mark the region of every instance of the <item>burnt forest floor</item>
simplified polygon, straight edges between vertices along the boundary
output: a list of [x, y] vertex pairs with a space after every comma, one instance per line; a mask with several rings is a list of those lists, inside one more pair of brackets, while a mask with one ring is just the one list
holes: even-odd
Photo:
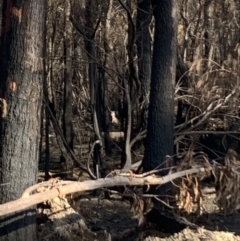
[[[233, 240], [240, 240], [240, 211], [236, 211], [234, 214], [228, 215], [221, 214], [215, 202], [215, 195], [214, 188], [206, 184], [203, 189], [208, 191], [204, 192], [204, 213], [200, 216], [193, 215], [187, 219], [198, 226], [196, 229], [186, 228], [180, 232], [171, 235], [164, 233], [159, 230], [150, 228], [138, 229], [138, 221], [133, 215], [129, 202], [114, 194], [111, 198], [105, 198], [101, 191], [77, 194], [63, 200], [50, 202], [49, 206], [44, 208], [38, 207], [39, 219], [39, 223], [38, 227], [40, 240], [84, 240], [88, 241], [95, 240], [117, 241], [118, 240], [134, 241], [141, 240], [149, 241], [172, 240], [197, 240], [201, 241], [206, 240], [218, 240], [222, 241]], [[56, 160], [51, 165], [51, 173], [58, 173], [59, 162]], [[43, 164], [41, 164], [39, 174], [39, 181], [43, 181]], [[79, 173], [77, 168], [75, 175], [77, 177]], [[82, 177], [81, 180], [86, 180], [86, 177]]]

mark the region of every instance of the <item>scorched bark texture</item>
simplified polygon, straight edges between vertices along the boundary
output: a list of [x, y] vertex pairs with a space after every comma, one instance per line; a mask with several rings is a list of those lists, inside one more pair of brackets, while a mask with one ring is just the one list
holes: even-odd
[[165, 155], [173, 155], [174, 149], [174, 108], [173, 89], [176, 71], [176, 51], [177, 41], [176, 37], [177, 9], [177, 0], [162, 0], [160, 1], [153, 1], [153, 5], [155, 22], [155, 31], [153, 55], [152, 70], [151, 85], [150, 94], [149, 115], [147, 131], [146, 148], [143, 163], [144, 172], [154, 169], [165, 161]]
[[[2, 40], [0, 76], [0, 81], [2, 109], [7, 110], [1, 115], [0, 126], [0, 204], [19, 198], [24, 190], [28, 187], [36, 183], [39, 153], [40, 121], [40, 117], [42, 98], [43, 66], [43, 53], [45, 10], [46, 4], [45, 0], [3, 0]], [[36, 223], [35, 206], [33, 208], [0, 220], [0, 240], [8, 241], [25, 240], [37, 240]]]

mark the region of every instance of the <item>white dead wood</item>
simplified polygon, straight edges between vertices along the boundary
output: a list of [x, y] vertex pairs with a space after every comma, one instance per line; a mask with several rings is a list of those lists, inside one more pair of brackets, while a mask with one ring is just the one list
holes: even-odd
[[141, 161], [138, 161], [136, 162], [131, 165], [131, 170], [137, 170], [141, 164], [142, 163], [142, 159]]
[[120, 123], [116, 115], [116, 112], [115, 111], [111, 111], [112, 123], [113, 124], [119, 125], [118, 124]]
[[7, 101], [4, 99], [0, 98], [0, 116], [4, 118], [7, 116]]
[[[63, 196], [71, 193], [88, 191], [97, 189], [110, 187], [117, 186], [122, 186], [129, 185], [127, 186], [161, 185], [167, 183], [183, 176], [211, 170], [211, 167], [207, 168], [199, 167], [173, 173], [162, 177], [154, 175], [147, 175], [147, 173], [143, 174], [136, 175], [130, 172], [128, 173], [119, 173], [119, 171], [113, 172], [111, 177], [103, 178], [96, 180], [89, 180], [81, 182], [77, 182], [65, 181], [58, 180], [54, 181], [54, 179], [47, 182], [40, 183], [30, 187], [23, 193], [22, 197], [16, 200], [0, 205], [0, 217], [16, 213], [23, 210], [35, 205], [52, 199], [59, 196]], [[42, 186], [49, 187], [49, 190], [43, 192], [32, 194], [37, 189]]]
[[124, 138], [124, 132], [120, 132], [116, 131], [117, 132], [109, 132], [109, 137], [114, 140], [119, 140]]

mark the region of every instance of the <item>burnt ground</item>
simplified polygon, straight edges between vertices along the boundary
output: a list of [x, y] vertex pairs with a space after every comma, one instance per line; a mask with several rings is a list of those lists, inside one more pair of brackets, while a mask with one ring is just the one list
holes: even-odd
[[[159, 228], [148, 226], [141, 228], [138, 227], [138, 221], [131, 210], [129, 202], [116, 195], [112, 195], [112, 197], [107, 199], [101, 194], [104, 192], [86, 193], [75, 194], [70, 197], [62, 198], [57, 198], [49, 202], [47, 206], [43, 207], [39, 206], [38, 210], [39, 214], [39, 223], [38, 227], [40, 240], [59, 240], [66, 241], [71, 240], [100, 241], [104, 240], [109, 241], [116, 241], [120, 240], [133, 241], [178, 241], [190, 240], [197, 241], [218, 240], [223, 241], [240, 240], [240, 211], [236, 211], [234, 214], [228, 215], [221, 214], [215, 202], [215, 193], [213, 187], [203, 187], [204, 199], [204, 213], [200, 216], [193, 215], [186, 217], [190, 222], [196, 224], [197, 228], [191, 228], [187, 227], [179, 232], [172, 234], [165, 233]], [[170, 223], [167, 225], [175, 225]]]
[[[62, 198], [56, 198], [43, 205], [38, 205], [38, 226], [39, 240], [46, 241], [52, 241], [56, 240], [63, 241], [117, 241], [121, 240], [132, 241], [182, 241], [186, 240], [193, 241], [227, 241], [240, 240], [240, 211], [236, 211], [234, 214], [228, 215], [221, 214], [215, 202], [216, 195], [212, 186], [206, 185], [202, 187], [204, 195], [204, 212], [201, 216], [193, 215], [185, 217], [191, 222], [198, 225], [194, 228], [187, 227], [178, 232], [170, 234], [162, 231], [159, 227], [146, 226], [142, 228], [138, 228], [138, 221], [131, 210], [130, 203], [115, 194], [109, 199], [105, 199], [102, 191], [98, 192], [80, 193], [70, 196]], [[52, 151], [52, 156], [57, 157], [55, 160], [51, 160], [51, 173], [61, 176], [59, 172], [59, 153]], [[39, 181], [42, 181], [44, 176], [44, 163], [40, 163]], [[73, 176], [78, 179], [80, 170], [76, 169]], [[86, 180], [87, 176], [81, 176], [81, 181]], [[159, 223], [166, 222], [161, 219], [156, 221]], [[175, 224], [171, 222], [167, 224], [174, 227]], [[112, 159], [119, 160], [119, 156]]]

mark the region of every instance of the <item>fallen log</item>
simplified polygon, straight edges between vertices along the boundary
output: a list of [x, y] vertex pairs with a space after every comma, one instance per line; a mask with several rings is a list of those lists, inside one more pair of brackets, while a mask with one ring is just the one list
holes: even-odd
[[[99, 180], [89, 180], [81, 182], [62, 181], [60, 180], [44, 182], [40, 183], [30, 187], [23, 193], [22, 197], [16, 200], [0, 205], [0, 217], [12, 214], [21, 211], [37, 204], [41, 203], [59, 196], [60, 197], [71, 193], [87, 191], [103, 188], [118, 186], [139, 186], [162, 185], [171, 181], [178, 178], [182, 177], [186, 175], [195, 174], [201, 172], [211, 171], [211, 167], [207, 168], [199, 167], [173, 173], [162, 177], [151, 174], [154, 172], [145, 173], [137, 175], [132, 173], [123, 173], [113, 172], [110, 177], [98, 179]], [[41, 186], [49, 187], [49, 190], [39, 193], [31, 194]], [[155, 173], [157, 170], [154, 170]]]

